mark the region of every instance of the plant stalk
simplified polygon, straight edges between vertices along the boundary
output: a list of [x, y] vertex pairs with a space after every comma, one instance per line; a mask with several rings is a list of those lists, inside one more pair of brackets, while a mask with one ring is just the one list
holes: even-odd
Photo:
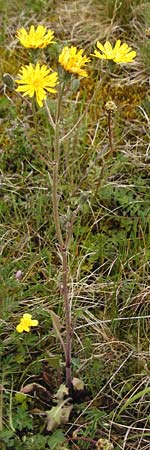
[[112, 111], [108, 111], [108, 128], [109, 140], [110, 150], [108, 155], [106, 156], [108, 157], [112, 156], [113, 152], [114, 152], [113, 143], [113, 134], [112, 119]]
[[71, 355], [72, 337], [71, 316], [70, 304], [68, 288], [68, 264], [67, 249], [64, 247], [62, 250], [63, 271], [63, 293], [65, 310], [66, 334], [66, 385], [70, 391], [71, 388], [72, 390], [72, 385], [71, 364]]
[[59, 197], [58, 192], [59, 172], [60, 150], [59, 127], [59, 118], [60, 114], [61, 102], [63, 91], [63, 84], [59, 90], [57, 109], [55, 127], [54, 155], [53, 168], [53, 182], [52, 191], [53, 209], [53, 213], [56, 232], [62, 258], [63, 281], [63, 293], [65, 313], [66, 338], [66, 350], [65, 354], [66, 370], [66, 385], [70, 391], [72, 387], [71, 362], [71, 341], [72, 341], [71, 337], [72, 333], [71, 324], [71, 316], [69, 296], [68, 287], [68, 262], [67, 245], [64, 241], [63, 238], [60, 224], [59, 207]]

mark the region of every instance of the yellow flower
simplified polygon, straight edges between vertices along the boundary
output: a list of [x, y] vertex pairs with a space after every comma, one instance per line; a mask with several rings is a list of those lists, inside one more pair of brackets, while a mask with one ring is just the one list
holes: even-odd
[[94, 56], [100, 59], [103, 59], [112, 60], [117, 63], [127, 63], [132, 62], [136, 55], [136, 52], [134, 51], [129, 51], [132, 49], [125, 43], [124, 42], [121, 46], [121, 41], [119, 40], [117, 40], [115, 45], [113, 49], [112, 46], [108, 40], [103, 46], [98, 40], [97, 43], [97, 48], [101, 51], [94, 50], [94, 54], [91, 56]]
[[47, 28], [41, 25], [38, 25], [37, 29], [35, 31], [35, 28], [32, 24], [28, 33], [23, 27], [18, 30], [16, 36], [20, 41], [22, 45], [26, 48], [34, 48], [32, 49], [40, 48], [44, 48], [48, 45], [55, 42], [53, 39], [54, 37], [54, 32], [50, 30], [46, 33], [46, 30]]
[[64, 47], [60, 55], [59, 56], [59, 62], [63, 67], [65, 70], [71, 73], [76, 74], [83, 77], [87, 77], [88, 75], [86, 71], [87, 70], [82, 69], [81, 67], [85, 66], [86, 63], [91, 61], [90, 60], [90, 59], [85, 56], [82, 56], [84, 50], [82, 49], [78, 51], [77, 52], [77, 48], [73, 46], [70, 48], [66, 46], [67, 47]]
[[29, 97], [33, 97], [35, 93], [36, 99], [40, 107], [44, 106], [43, 105], [43, 100], [46, 99], [47, 92], [56, 93], [56, 89], [53, 88], [58, 84], [58, 76], [57, 72], [55, 72], [49, 73], [53, 70], [51, 69], [50, 69], [45, 65], [40, 66], [38, 62], [35, 67], [30, 63], [29, 65], [23, 66], [21, 68], [19, 74], [20, 79], [16, 79], [16, 83], [19, 85], [16, 89], [16, 91], [23, 93], [23, 96], [29, 95]]
[[30, 331], [30, 327], [32, 326], [36, 326], [38, 325], [38, 321], [36, 320], [32, 320], [32, 315], [30, 314], [25, 313], [21, 319], [20, 318], [20, 323], [18, 324], [16, 328], [17, 332], [22, 333], [24, 331], [28, 332]]

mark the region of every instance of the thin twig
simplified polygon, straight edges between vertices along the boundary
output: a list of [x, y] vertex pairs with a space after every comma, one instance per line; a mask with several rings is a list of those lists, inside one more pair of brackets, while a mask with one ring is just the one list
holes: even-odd
[[49, 120], [49, 122], [53, 129], [55, 130], [55, 126], [56, 126], [51, 114], [46, 100], [44, 100], [44, 104], [46, 109]]
[[88, 442], [96, 446], [97, 442], [97, 441], [94, 440], [86, 437], [81, 436], [79, 437], [72, 437], [65, 439], [68, 441], [72, 441], [76, 440], [76, 441], [80, 440], [83, 441]]

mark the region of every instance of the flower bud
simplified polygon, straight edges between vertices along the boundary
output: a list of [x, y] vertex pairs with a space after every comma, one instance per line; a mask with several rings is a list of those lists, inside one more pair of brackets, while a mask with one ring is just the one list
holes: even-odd
[[105, 108], [108, 113], [112, 113], [116, 111], [117, 107], [115, 103], [114, 102], [110, 100], [111, 101], [109, 101], [105, 104]]
[[107, 439], [100, 438], [97, 442], [96, 445], [97, 449], [100, 450], [113, 450], [114, 448], [113, 444]]

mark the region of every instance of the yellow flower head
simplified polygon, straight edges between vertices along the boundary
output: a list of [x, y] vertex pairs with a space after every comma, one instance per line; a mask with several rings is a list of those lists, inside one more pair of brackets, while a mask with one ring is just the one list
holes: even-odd
[[88, 75], [86, 71], [87, 70], [82, 69], [81, 67], [85, 66], [86, 63], [90, 62], [90, 59], [85, 56], [82, 56], [84, 50], [82, 49], [78, 51], [77, 52], [77, 48], [73, 46], [70, 48], [66, 46], [67, 47], [64, 47], [60, 55], [59, 56], [59, 62], [63, 67], [65, 70], [71, 73], [76, 74], [83, 77], [87, 77]]
[[119, 40], [117, 40], [115, 45], [113, 49], [109, 41], [107, 41], [103, 46], [98, 40], [97, 43], [97, 48], [101, 51], [95, 50], [94, 49], [94, 54], [91, 56], [94, 56], [100, 59], [103, 59], [112, 60], [116, 63], [127, 63], [132, 62], [136, 55], [136, 52], [134, 51], [129, 51], [132, 49], [125, 43], [124, 42], [121, 46], [121, 41]]
[[33, 97], [35, 93], [37, 102], [41, 108], [43, 105], [43, 100], [46, 99], [47, 92], [56, 93], [56, 89], [53, 88], [58, 84], [58, 76], [57, 72], [52, 72], [52, 69], [50, 69], [45, 65], [40, 66], [38, 62], [35, 67], [30, 63], [29, 65], [23, 66], [21, 68], [19, 72], [19, 79], [16, 79], [16, 83], [19, 85], [16, 90], [17, 91], [23, 93], [23, 96], [29, 95], [29, 97]]
[[21, 319], [20, 318], [20, 323], [18, 324], [16, 328], [17, 332], [22, 333], [24, 331], [28, 332], [30, 331], [30, 327], [32, 326], [36, 326], [38, 325], [38, 321], [36, 320], [32, 320], [32, 315], [30, 314], [25, 313]]
[[28, 33], [23, 27], [18, 30], [16, 36], [24, 47], [27, 48], [34, 48], [32, 49], [40, 48], [44, 48], [48, 45], [55, 42], [53, 39], [54, 37], [54, 32], [50, 30], [46, 33], [46, 30], [47, 28], [41, 25], [38, 25], [37, 29], [32, 25]]

